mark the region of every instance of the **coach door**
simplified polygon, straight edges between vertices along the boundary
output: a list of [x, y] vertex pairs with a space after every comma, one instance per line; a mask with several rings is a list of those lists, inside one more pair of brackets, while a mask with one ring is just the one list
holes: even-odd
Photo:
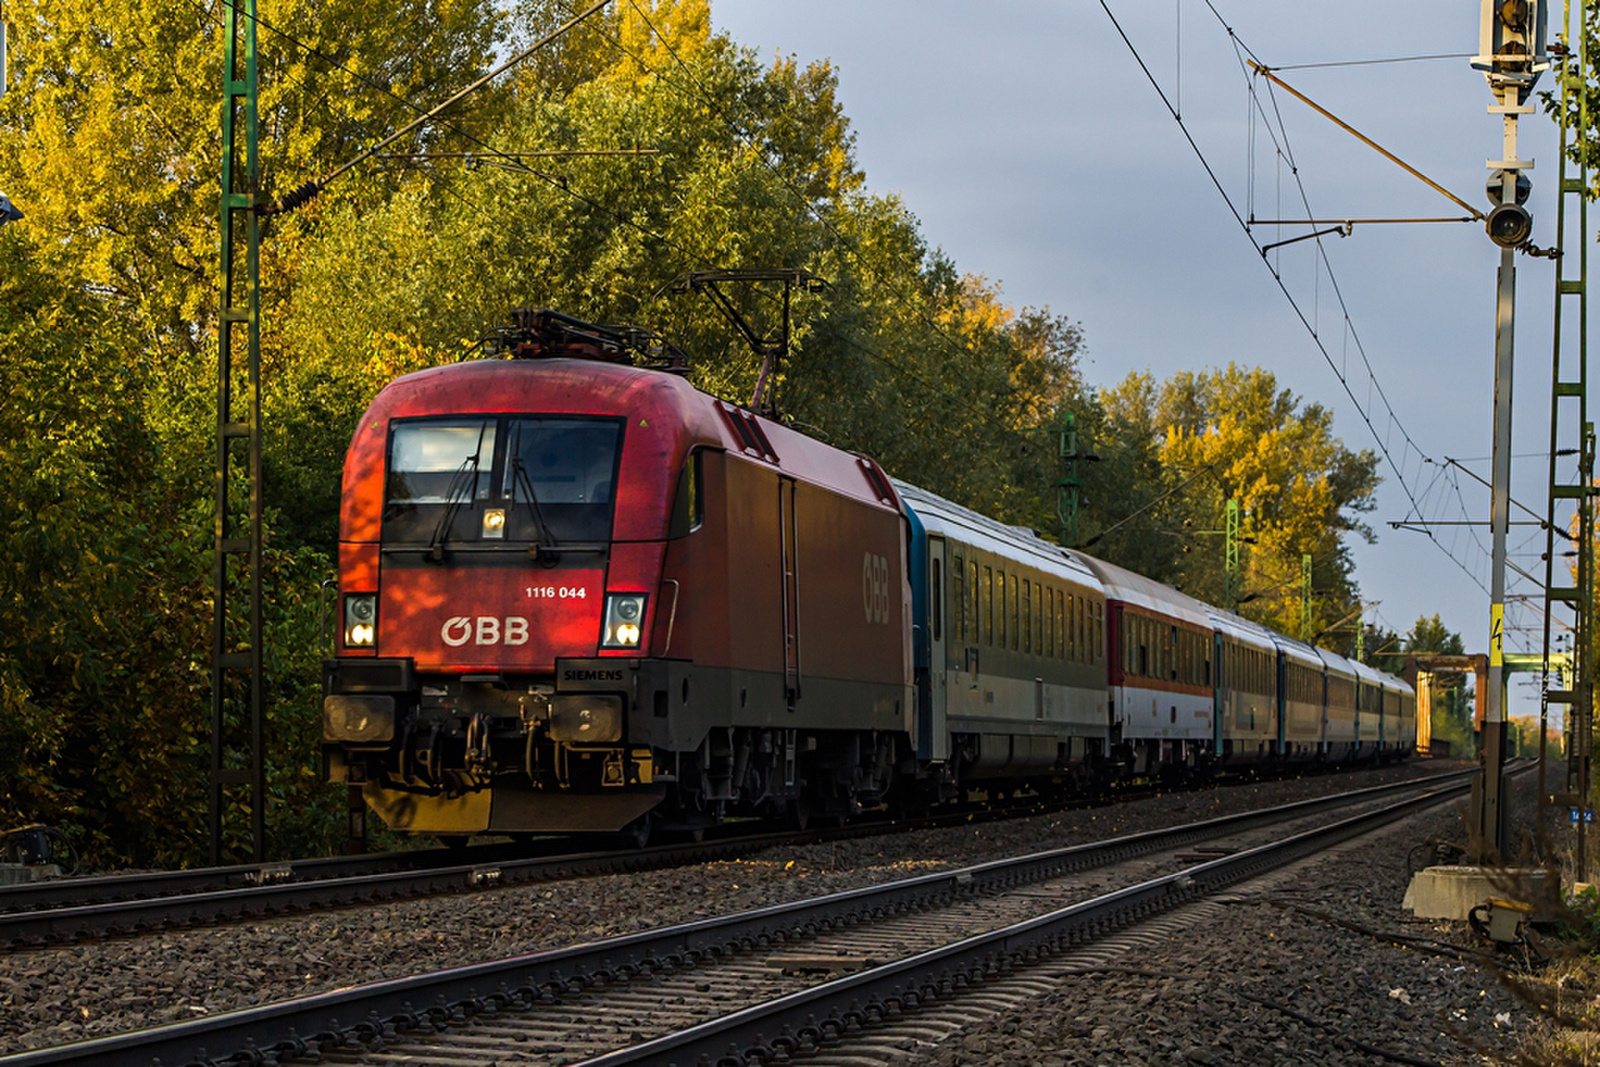
[[1221, 633], [1214, 631], [1212, 635], [1211, 652], [1211, 669], [1207, 681], [1213, 686], [1213, 755], [1220, 760], [1224, 755], [1225, 747], [1224, 728], [1227, 698], [1225, 685], [1231, 685], [1233, 680], [1224, 674], [1224, 647]]
[[778, 510], [782, 584], [781, 602], [783, 626], [784, 697], [787, 709], [794, 712], [800, 694], [800, 679], [801, 661], [798, 594], [799, 585], [798, 526], [796, 515], [796, 484], [793, 478], [780, 476], [778, 480]]
[[918, 718], [919, 755], [932, 760], [945, 760], [948, 755], [948, 732], [946, 726], [947, 702], [947, 674], [946, 641], [950, 638], [945, 629], [948, 612], [947, 595], [950, 584], [947, 568], [946, 543], [942, 537], [929, 537], [928, 542], [928, 579], [927, 621], [930, 656], [927, 670], [929, 683], [927, 713]]

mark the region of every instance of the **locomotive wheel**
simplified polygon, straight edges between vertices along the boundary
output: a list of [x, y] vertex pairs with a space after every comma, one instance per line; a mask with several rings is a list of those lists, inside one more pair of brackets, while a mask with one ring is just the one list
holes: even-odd
[[811, 805], [805, 797], [800, 797], [789, 800], [786, 805], [785, 814], [785, 822], [790, 830], [803, 831], [808, 830], [812, 815]]
[[441, 846], [452, 851], [457, 851], [463, 849], [469, 844], [471, 834], [442, 834], [436, 837]]

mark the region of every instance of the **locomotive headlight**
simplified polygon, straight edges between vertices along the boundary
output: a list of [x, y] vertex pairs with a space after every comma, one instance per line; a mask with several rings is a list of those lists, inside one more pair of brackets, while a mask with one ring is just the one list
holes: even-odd
[[641, 636], [641, 623], [645, 612], [646, 594], [612, 594], [607, 595], [605, 606], [604, 628], [601, 641], [601, 648], [638, 648]]
[[346, 647], [354, 648], [369, 648], [373, 646], [375, 641], [376, 594], [369, 593], [347, 595], [345, 599], [345, 624], [344, 635]]
[[482, 536], [486, 539], [502, 539], [505, 535], [506, 513], [504, 509], [484, 509], [482, 520]]

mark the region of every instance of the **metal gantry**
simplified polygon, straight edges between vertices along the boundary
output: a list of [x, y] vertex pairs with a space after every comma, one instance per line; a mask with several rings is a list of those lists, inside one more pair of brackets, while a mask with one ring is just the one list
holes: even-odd
[[[1586, 84], [1590, 73], [1587, 59], [1584, 5], [1580, 3], [1575, 33], [1571, 0], [1564, 5], [1562, 42], [1565, 52], [1557, 57], [1561, 102], [1552, 375], [1544, 584], [1545, 588], [1541, 676], [1539, 792], [1541, 806], [1549, 801], [1545, 750], [1550, 704], [1562, 705], [1568, 757], [1565, 789], [1569, 803], [1580, 810], [1577, 828], [1577, 879], [1586, 880], [1586, 835], [1580, 809], [1591, 806], [1590, 746], [1592, 721], [1593, 515], [1594, 428], [1587, 415], [1587, 164], [1577, 152], [1588, 132]], [[1568, 679], [1552, 686], [1552, 628], [1557, 610], [1572, 617], [1573, 642]], [[1547, 819], [1542, 809], [1538, 824], [1541, 850], [1548, 856]], [[1571, 329], [1568, 312], [1576, 313], [1576, 329]]]
[[[223, 862], [225, 816], [247, 789], [253, 860], [262, 861], [265, 850], [265, 781], [263, 755], [262, 598], [262, 463], [260, 361], [259, 222], [257, 199], [260, 192], [257, 101], [256, 0], [225, 0], [226, 28], [222, 118], [221, 234], [217, 377], [211, 729], [212, 741], [209, 804], [210, 857], [213, 865]], [[243, 395], [236, 395], [236, 379], [243, 372]], [[242, 332], [242, 368], [237, 342]], [[235, 504], [246, 501], [243, 516]]]
[[1063, 544], [1074, 546], [1077, 542], [1077, 521], [1082, 499], [1082, 481], [1077, 462], [1085, 457], [1079, 454], [1076, 418], [1073, 413], [1062, 411], [1059, 432], [1059, 455], [1063, 473], [1057, 484], [1058, 494], [1058, 517], [1063, 533]]

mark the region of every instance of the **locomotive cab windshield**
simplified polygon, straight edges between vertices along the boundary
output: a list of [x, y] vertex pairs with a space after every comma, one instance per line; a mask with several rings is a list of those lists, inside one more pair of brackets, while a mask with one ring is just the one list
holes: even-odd
[[391, 431], [382, 536], [385, 546], [465, 545], [483, 548], [525, 544], [547, 548], [605, 545], [611, 535], [613, 495], [623, 430], [622, 419], [519, 415], [492, 418], [396, 420]]

